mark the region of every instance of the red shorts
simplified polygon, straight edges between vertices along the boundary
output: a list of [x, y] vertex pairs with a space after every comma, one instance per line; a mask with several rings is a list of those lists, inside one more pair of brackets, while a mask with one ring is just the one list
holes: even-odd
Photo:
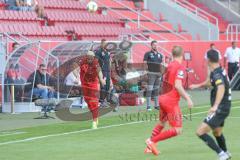
[[182, 127], [182, 114], [179, 104], [178, 106], [178, 101], [174, 101], [171, 99], [166, 98], [168, 97], [161, 97], [160, 95], [159, 101], [160, 109], [159, 113], [160, 112], [159, 120], [162, 122], [166, 122], [168, 121], [170, 126], [173, 127]]
[[91, 110], [91, 111], [96, 109], [98, 108], [99, 98], [98, 83], [94, 83], [90, 84], [82, 84], [82, 88], [84, 99], [88, 105], [89, 110]]

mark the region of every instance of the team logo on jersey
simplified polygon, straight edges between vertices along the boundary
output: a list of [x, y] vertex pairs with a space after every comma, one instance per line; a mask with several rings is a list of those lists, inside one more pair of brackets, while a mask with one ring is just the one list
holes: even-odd
[[183, 79], [184, 77], [184, 71], [180, 70], [178, 73], [177, 77], [178, 75], [178, 79], [179, 78]]
[[222, 81], [223, 80], [219, 79], [215, 81], [215, 85], [218, 85], [222, 83]]
[[150, 55], [150, 58], [154, 58], [154, 56], [152, 52]]

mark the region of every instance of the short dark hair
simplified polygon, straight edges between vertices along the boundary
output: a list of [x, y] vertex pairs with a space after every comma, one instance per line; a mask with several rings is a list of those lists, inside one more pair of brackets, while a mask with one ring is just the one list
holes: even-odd
[[106, 39], [101, 39], [101, 43], [106, 41]]
[[210, 46], [211, 47], [215, 46], [215, 44], [213, 43], [211, 43]]
[[158, 41], [154, 40], [152, 41], [151, 42], [151, 47], [154, 43], [158, 43], [156, 42]]
[[218, 63], [219, 61], [219, 53], [215, 50], [209, 50], [207, 53], [207, 57], [210, 62], [214, 63]]
[[236, 41], [232, 41], [231, 45], [232, 43], [232, 45], [236, 43]]
[[39, 66], [40, 68], [45, 67], [47, 66], [44, 64], [40, 64]]

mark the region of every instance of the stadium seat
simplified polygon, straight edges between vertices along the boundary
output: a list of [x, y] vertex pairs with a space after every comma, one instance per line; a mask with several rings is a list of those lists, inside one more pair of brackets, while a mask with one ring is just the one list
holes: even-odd
[[86, 10], [86, 6], [85, 6], [81, 3], [76, 1], [62, 0], [50, 0], [52, 1], [46, 0], [39, 0], [39, 4], [45, 7], [45, 8], [56, 9], [64, 9], [62, 10], [69, 9], [82, 10]]

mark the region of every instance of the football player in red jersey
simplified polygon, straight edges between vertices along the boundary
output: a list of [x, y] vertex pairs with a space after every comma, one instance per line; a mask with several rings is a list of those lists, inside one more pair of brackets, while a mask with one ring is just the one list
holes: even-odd
[[102, 85], [105, 85], [105, 81], [104, 81], [100, 66], [99, 65], [98, 61], [95, 57], [95, 56], [94, 52], [90, 51], [89, 51], [86, 56], [83, 56], [80, 61], [80, 78], [82, 86], [83, 95], [84, 99], [88, 105], [89, 110], [92, 112], [93, 119], [92, 128], [95, 129], [97, 128], [98, 122], [98, 115], [99, 91], [99, 80]]
[[[181, 134], [182, 128], [182, 114], [179, 105], [180, 97], [182, 97], [187, 101], [189, 109], [193, 107], [193, 103], [190, 97], [184, 89], [183, 87], [184, 71], [185, 70], [182, 64], [181, 64], [183, 60], [183, 49], [179, 46], [175, 46], [172, 51], [173, 61], [168, 65], [167, 69], [163, 78], [162, 91], [162, 93], [160, 97], [159, 96], [160, 113], [159, 123], [156, 125], [152, 132], [152, 137], [146, 140], [147, 148], [145, 149], [145, 153], [153, 153], [153, 154], [158, 156], [159, 152], [157, 148], [157, 143], [159, 142], [178, 135]], [[166, 123], [167, 121], [170, 125], [170, 129], [166, 130], [163, 130]]]

